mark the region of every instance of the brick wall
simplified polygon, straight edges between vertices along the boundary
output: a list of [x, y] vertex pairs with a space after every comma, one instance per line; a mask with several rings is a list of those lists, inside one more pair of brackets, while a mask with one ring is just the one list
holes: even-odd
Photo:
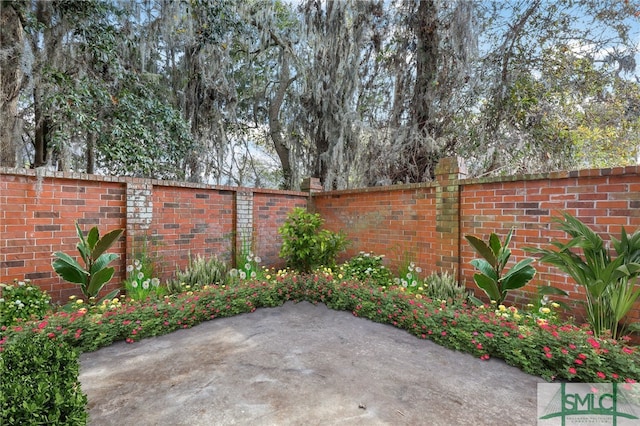
[[[468, 263], [477, 256], [464, 239], [465, 234], [473, 234], [486, 240], [492, 231], [504, 236], [512, 226], [515, 230], [511, 246], [513, 263], [527, 257], [521, 248], [528, 246], [549, 248], [552, 239], [562, 239], [566, 236], [552, 225], [552, 217], [566, 210], [608, 238], [609, 232], [618, 238], [623, 225], [630, 234], [640, 227], [640, 167], [632, 167], [497, 178], [465, 179], [464, 165], [457, 159], [444, 159], [436, 170], [436, 182], [417, 185], [404, 185], [312, 194], [312, 207], [325, 219], [327, 228], [334, 230], [345, 230], [352, 243], [348, 255], [369, 251], [387, 255], [387, 265], [395, 269], [407, 259], [413, 260], [428, 273], [446, 270], [457, 273], [461, 282], [475, 290], [473, 267]], [[530, 298], [538, 285], [554, 285], [570, 293], [574, 313], [581, 313], [581, 307], [575, 301], [584, 299], [583, 289], [556, 269], [542, 264], [534, 263], [538, 273], [533, 282], [511, 300], [523, 303]], [[631, 318], [640, 319], [640, 309], [635, 309]]]
[[[87, 230], [96, 225], [103, 231], [125, 227], [126, 215], [125, 188], [121, 183], [104, 180], [80, 180], [66, 177], [36, 176], [35, 171], [28, 174], [0, 174], [0, 282], [10, 282], [15, 278], [19, 279], [28, 278], [45, 290], [56, 300], [65, 300], [70, 294], [78, 294], [76, 285], [62, 282], [51, 268], [52, 253], [58, 251], [76, 254], [77, 233], [73, 222], [78, 221], [81, 228]], [[126, 246], [121, 239], [111, 250], [123, 257]], [[117, 272], [120, 277], [124, 269], [122, 264], [117, 264]], [[109, 284], [108, 289], [117, 287], [116, 280]]]
[[436, 186], [431, 184], [412, 184], [393, 187], [380, 187], [355, 190], [348, 190], [318, 193], [313, 193], [313, 210], [319, 213], [325, 221], [325, 227], [334, 231], [344, 231], [350, 243], [344, 259], [354, 255], [361, 251], [372, 252], [386, 255], [388, 264], [396, 266], [406, 260], [410, 260], [422, 265], [436, 265], [439, 255], [437, 251], [439, 243], [436, 227]]
[[[59, 251], [75, 254], [76, 235], [73, 223], [77, 220], [85, 231], [97, 224], [102, 232], [120, 227], [127, 229], [125, 235], [112, 250], [120, 255], [116, 276], [109, 288], [117, 287], [125, 275], [125, 267], [146, 242], [157, 262], [157, 270], [164, 280], [170, 278], [176, 269], [185, 267], [189, 255], [218, 255], [232, 260], [244, 241], [250, 241], [255, 253], [262, 257], [264, 265], [280, 267], [284, 264], [278, 256], [281, 241], [277, 231], [293, 208], [306, 206], [322, 215], [326, 228], [345, 232], [351, 244], [341, 261], [364, 250], [386, 255], [386, 263], [394, 269], [405, 261], [414, 261], [427, 272], [453, 271], [467, 287], [475, 289], [472, 278], [474, 272], [469, 262], [476, 256], [463, 237], [469, 233], [486, 239], [492, 231], [504, 236], [511, 227], [515, 229], [512, 245], [514, 263], [526, 256], [522, 249], [526, 246], [550, 247], [550, 240], [565, 238], [552, 224], [552, 217], [566, 210], [602, 234], [618, 236], [623, 225], [630, 234], [640, 227], [640, 167], [632, 167], [497, 178], [466, 179], [464, 165], [457, 159], [444, 159], [437, 168], [437, 179], [430, 183], [314, 193], [318, 186], [308, 181], [309, 193], [225, 187], [138, 179], [114, 178], [51, 172], [0, 169], [0, 283], [29, 277], [59, 300], [65, 300], [71, 294], [78, 294], [77, 286], [63, 283], [51, 269], [51, 252]], [[513, 299], [521, 303], [531, 296], [537, 285], [555, 285], [570, 293], [572, 303], [583, 299], [583, 290], [569, 278], [548, 265], [536, 264], [538, 272], [534, 281]], [[633, 318], [640, 318], [640, 309], [635, 309]]]
[[0, 283], [27, 278], [51, 294], [54, 300], [64, 302], [71, 294], [80, 295], [78, 285], [63, 282], [51, 268], [52, 252], [63, 251], [77, 258], [75, 220], [85, 232], [97, 225], [101, 233], [118, 228], [126, 229], [125, 234], [110, 251], [119, 255], [120, 259], [116, 263], [116, 275], [104, 291], [118, 288], [126, 275], [126, 267], [144, 247], [154, 260], [157, 275], [166, 280], [174, 276], [176, 269], [185, 267], [190, 255], [217, 255], [230, 261], [244, 239], [253, 243], [255, 252], [264, 259], [263, 264], [279, 266], [283, 262], [277, 257], [281, 241], [276, 231], [294, 206], [306, 207], [308, 194], [301, 192], [252, 189], [138, 179], [95, 176], [70, 173], [7, 169], [0, 168]]
[[288, 214], [296, 207], [307, 207], [308, 197], [302, 197], [297, 194], [292, 192], [274, 191], [264, 191], [253, 193], [253, 231], [252, 240], [255, 253], [261, 257], [262, 261], [261, 265], [271, 267], [275, 267], [279, 268], [284, 266], [284, 261], [278, 257], [281, 245], [281, 238], [278, 233], [278, 228], [282, 226]]
[[[492, 231], [504, 236], [511, 227], [515, 228], [512, 244], [513, 255], [517, 261], [527, 256], [521, 249], [528, 246], [549, 248], [553, 239], [566, 240], [566, 235], [552, 223], [552, 217], [559, 217], [561, 211], [566, 211], [587, 224], [606, 240], [612, 235], [619, 239], [622, 226], [630, 233], [640, 228], [640, 167], [632, 167], [555, 173], [508, 179], [477, 179], [461, 181], [461, 235], [472, 234], [486, 238]], [[538, 273], [530, 286], [526, 287], [527, 297], [539, 285], [551, 284], [568, 292], [572, 301], [584, 299], [584, 289], [553, 267], [535, 262]], [[476, 255], [468, 245], [462, 243], [460, 260], [461, 276], [468, 286], [472, 286], [473, 269], [469, 263]], [[640, 320], [640, 305], [630, 316], [636, 320]], [[574, 313], [582, 314], [584, 308], [574, 303]]]

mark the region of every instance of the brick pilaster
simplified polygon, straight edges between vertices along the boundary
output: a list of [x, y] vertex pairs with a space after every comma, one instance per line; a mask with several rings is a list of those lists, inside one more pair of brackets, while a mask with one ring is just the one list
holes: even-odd
[[126, 266], [133, 263], [136, 252], [141, 248], [140, 245], [143, 244], [153, 220], [153, 203], [152, 199], [153, 189], [153, 185], [149, 183], [130, 181], [126, 183], [126, 213], [127, 217], [126, 226]]
[[236, 237], [235, 242], [234, 257], [233, 261], [235, 262], [237, 255], [241, 253], [244, 245], [248, 244], [253, 250], [253, 214], [254, 194], [250, 191], [238, 191], [234, 193], [236, 197], [235, 202], [236, 209], [235, 228]]
[[464, 179], [467, 173], [462, 157], [448, 157], [440, 160], [435, 171], [437, 184], [436, 191], [436, 232], [437, 236], [436, 253], [436, 265], [442, 270], [458, 275], [460, 271], [460, 190], [459, 180]]

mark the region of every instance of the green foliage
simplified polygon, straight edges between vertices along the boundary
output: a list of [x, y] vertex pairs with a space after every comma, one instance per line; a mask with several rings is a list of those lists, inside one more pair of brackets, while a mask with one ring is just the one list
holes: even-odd
[[147, 260], [144, 256], [142, 259], [135, 259], [132, 265], [127, 265], [127, 270], [128, 276], [124, 283], [127, 296], [128, 296], [135, 300], [144, 300], [149, 297], [160, 297], [164, 295], [166, 291], [166, 287], [162, 287], [158, 278], [152, 276], [153, 268], [146, 261]]
[[613, 258], [603, 239], [578, 219], [566, 212], [562, 212], [563, 218], [553, 218], [559, 227], [572, 238], [567, 242], [552, 241], [553, 249], [527, 248], [529, 252], [541, 254], [540, 262], [551, 264], [572, 277], [576, 283], [584, 287], [586, 291], [587, 318], [596, 336], [600, 336], [610, 332], [614, 339], [623, 333], [625, 324], [621, 322], [633, 306], [640, 296], [640, 288], [636, 288], [637, 280], [640, 275], [640, 231], [636, 231], [632, 236], [627, 235], [626, 230], [622, 228], [620, 241], [611, 236], [611, 242], [617, 256]]
[[446, 271], [441, 273], [433, 273], [425, 278], [423, 282], [424, 292], [425, 296], [434, 300], [460, 301], [465, 302], [472, 296], [472, 292], [459, 283], [454, 274], [453, 275]]
[[70, 346], [44, 334], [31, 332], [18, 335], [10, 344], [3, 346], [0, 356], [0, 425], [83, 425], [87, 423], [87, 413], [85, 408], [88, 398], [82, 393], [78, 379], [79, 369], [78, 354]]
[[0, 326], [6, 326], [13, 325], [26, 320], [39, 319], [45, 316], [48, 311], [51, 307], [50, 302], [51, 298], [47, 293], [36, 286], [32, 285], [30, 280], [19, 281], [16, 279], [9, 285], [0, 282]]
[[221, 284], [225, 283], [227, 275], [227, 264], [221, 260], [216, 256], [212, 256], [207, 259], [199, 255], [194, 258], [190, 256], [187, 268], [183, 271], [177, 271], [176, 278], [173, 283], [169, 284], [169, 292], [180, 292], [186, 289], [196, 289], [206, 285]]
[[422, 272], [422, 268], [416, 265], [413, 261], [406, 260], [400, 267], [398, 271], [399, 277], [394, 279], [395, 284], [407, 289], [408, 290], [415, 293], [417, 288], [419, 290], [422, 283], [420, 275]]
[[254, 254], [252, 250], [252, 245], [250, 241], [242, 239], [241, 249], [236, 258], [236, 268], [230, 271], [230, 276], [232, 280], [241, 279], [239, 280], [254, 279], [258, 279], [262, 274], [259, 265], [262, 261], [260, 257]]
[[263, 272], [259, 266], [262, 260], [252, 252], [249, 245], [243, 243], [243, 248], [237, 259], [237, 268], [232, 269], [229, 274], [231, 281], [235, 282], [238, 280], [253, 280], [262, 278]]
[[46, 335], [57, 342], [67, 342], [82, 351], [95, 350], [119, 340], [133, 342], [146, 337], [165, 334], [178, 329], [190, 327], [207, 320], [250, 312], [258, 308], [278, 306], [288, 301], [306, 301], [326, 304], [329, 308], [350, 311], [356, 316], [395, 326], [424, 339], [429, 339], [443, 346], [470, 353], [482, 359], [500, 358], [528, 373], [551, 379], [588, 382], [621, 382], [635, 380], [640, 376], [640, 352], [627, 344], [626, 339], [595, 338], [589, 329], [562, 322], [551, 312], [545, 318], [500, 305], [471, 306], [467, 304], [425, 298], [418, 294], [407, 293], [404, 287], [378, 288], [353, 280], [335, 280], [332, 272], [301, 275], [281, 271], [266, 281], [243, 281], [234, 286], [203, 286], [200, 290], [170, 296], [158, 301], [119, 301], [78, 310], [69, 314], [61, 312], [32, 327], [10, 327], [0, 339], [0, 351], [9, 347], [22, 335], [30, 337], [35, 333]]
[[427, 298], [436, 302], [451, 302], [455, 304], [461, 303], [465, 303], [472, 299], [472, 292], [468, 291], [465, 287], [459, 284], [455, 276], [446, 271], [441, 273], [434, 272], [425, 278], [421, 278], [422, 268], [409, 261], [399, 269], [400, 276], [394, 279], [394, 282], [402, 292], [414, 295], [419, 299]]
[[366, 283], [370, 283], [375, 286], [387, 286], [393, 282], [393, 277], [391, 271], [383, 265], [384, 255], [376, 255], [371, 252], [360, 252], [359, 254], [351, 258], [343, 265], [342, 269], [346, 278], [359, 280]]
[[164, 296], [168, 291], [166, 286], [162, 286], [159, 279], [155, 275], [154, 258], [149, 254], [147, 241], [145, 238], [144, 242], [136, 252], [134, 261], [131, 265], [127, 265], [127, 278], [124, 282], [125, 291], [128, 296], [135, 300], [144, 300], [148, 297], [157, 298]]
[[283, 242], [279, 256], [287, 261], [287, 266], [302, 272], [309, 272], [320, 266], [326, 266], [331, 267], [335, 265], [337, 255], [346, 248], [347, 240], [343, 233], [335, 233], [321, 228], [323, 221], [318, 213], [314, 214], [308, 212], [303, 208], [295, 208], [288, 216], [284, 224], [279, 228], [278, 232], [282, 236]]
[[[82, 292], [88, 299], [96, 298], [103, 287], [113, 276], [115, 269], [107, 265], [117, 259], [118, 255], [105, 252], [114, 244], [124, 231], [123, 229], [117, 229], [109, 232], [101, 238], [97, 227], [93, 227], [85, 238], [78, 224], [75, 224], [79, 240], [77, 247], [85, 266], [81, 266], [75, 259], [63, 252], [54, 253], [55, 258], [52, 265], [56, 273], [65, 280], [72, 283], [80, 284]], [[119, 291], [114, 291], [105, 297], [109, 299], [115, 296]]]
[[558, 288], [551, 286], [541, 286], [543, 285], [537, 287], [536, 295], [527, 306], [531, 308], [533, 315], [536, 315], [540, 313], [544, 315], [550, 313], [545, 310], [550, 310], [549, 306], [554, 307], [562, 307], [567, 310], [568, 306], [563, 302], [556, 302], [552, 300], [552, 296], [568, 296], [568, 293]]
[[525, 259], [519, 262], [505, 273], [505, 268], [511, 256], [511, 251], [508, 247], [513, 233], [513, 229], [511, 229], [502, 243], [496, 233], [491, 234], [488, 244], [475, 236], [468, 235], [464, 236], [470, 244], [482, 258], [472, 260], [471, 264], [481, 272], [474, 274], [474, 280], [478, 287], [482, 289], [492, 301], [501, 304], [506, 297], [509, 290], [521, 288], [531, 280], [537, 271], [530, 265], [534, 259]]
[[96, 162], [101, 167], [116, 175], [143, 177], [162, 179], [184, 179], [185, 175], [182, 163], [186, 155], [195, 145], [187, 123], [181, 116], [180, 111], [167, 103], [162, 89], [153, 76], [128, 73], [121, 79], [114, 95], [109, 94], [108, 99], [112, 99], [105, 107], [107, 114], [101, 121], [101, 128], [96, 145], [97, 151]]

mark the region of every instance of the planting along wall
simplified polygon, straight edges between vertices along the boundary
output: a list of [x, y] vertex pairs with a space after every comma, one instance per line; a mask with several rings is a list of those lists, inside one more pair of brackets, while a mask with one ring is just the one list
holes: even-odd
[[102, 234], [116, 228], [125, 228], [125, 234], [110, 251], [121, 256], [116, 263], [116, 275], [105, 291], [119, 287], [126, 276], [126, 267], [145, 246], [149, 256], [155, 260], [156, 275], [165, 280], [172, 278], [178, 268], [184, 269], [190, 256], [206, 256], [217, 255], [228, 260], [233, 259], [245, 240], [250, 243], [265, 265], [282, 266], [283, 262], [278, 256], [280, 241], [277, 231], [286, 218], [287, 213], [295, 207], [306, 207], [309, 193], [215, 186], [143, 179], [106, 177], [69, 173], [0, 168], [0, 282], [8, 283], [15, 279], [29, 279], [46, 291], [57, 301], [64, 302], [71, 295], [80, 295], [78, 286], [63, 282], [51, 268], [52, 252], [63, 251], [77, 258], [75, 222], [85, 231], [96, 225]]
[[[470, 261], [477, 256], [463, 238], [469, 233], [486, 239], [492, 231], [504, 236], [511, 227], [515, 229], [512, 243], [513, 263], [525, 257], [524, 246], [549, 247], [552, 240], [566, 237], [552, 224], [552, 218], [567, 210], [607, 238], [609, 234], [619, 236], [622, 225], [631, 233], [640, 228], [640, 167], [632, 167], [495, 178], [467, 179], [464, 164], [457, 158], [445, 158], [437, 165], [435, 182], [340, 191], [320, 192], [316, 181], [310, 179], [302, 192], [226, 187], [130, 178], [116, 178], [27, 170], [0, 169], [0, 283], [28, 277], [59, 301], [78, 293], [77, 286], [62, 282], [51, 269], [51, 252], [62, 251], [75, 255], [76, 236], [74, 226], [76, 219], [85, 231], [96, 224], [102, 233], [118, 227], [126, 228], [125, 235], [112, 250], [120, 255], [116, 275], [109, 288], [117, 287], [125, 276], [125, 268], [145, 245], [156, 262], [156, 272], [163, 279], [170, 279], [178, 268], [184, 268], [190, 255], [216, 255], [232, 260], [247, 242], [267, 266], [283, 267], [283, 261], [278, 257], [281, 241], [277, 231], [293, 208], [306, 206], [322, 215], [328, 229], [345, 232], [351, 243], [342, 261], [362, 250], [386, 255], [387, 265], [395, 269], [404, 262], [413, 261], [424, 269], [423, 275], [443, 271], [454, 272], [467, 287], [475, 289]], [[538, 273], [532, 283], [512, 296], [511, 302], [525, 303], [540, 285], [554, 285], [569, 292], [574, 314], [581, 311], [578, 301], [584, 299], [583, 290], [556, 269], [536, 263]], [[640, 319], [640, 309], [635, 309], [631, 318]]]
[[[518, 259], [526, 257], [521, 248], [529, 246], [549, 248], [553, 239], [566, 240], [566, 234], [558, 230], [552, 219], [564, 211], [574, 215], [608, 241], [610, 235], [619, 238], [622, 226], [631, 234], [640, 228], [640, 166], [622, 168], [575, 171], [522, 177], [518, 180], [482, 179], [469, 180], [461, 182], [461, 234], [489, 235], [493, 230], [503, 235], [511, 228], [515, 228], [513, 243], [513, 255]], [[568, 292], [572, 300], [584, 300], [584, 290], [571, 279], [552, 267], [545, 264], [536, 263], [537, 275], [533, 284], [538, 285], [552, 284]], [[473, 274], [473, 269], [469, 263], [476, 255], [467, 244], [461, 244], [461, 275], [469, 281]], [[640, 321], [640, 304], [629, 317]], [[534, 291], [531, 285], [526, 290]], [[583, 307], [577, 306], [579, 312]]]
[[[492, 231], [504, 237], [510, 228], [514, 228], [512, 264], [526, 257], [523, 248], [527, 246], [549, 248], [552, 240], [566, 238], [553, 224], [551, 219], [563, 210], [577, 217], [607, 239], [611, 233], [618, 238], [623, 225], [630, 234], [640, 228], [640, 166], [609, 169], [589, 170], [497, 178], [467, 179], [464, 165], [460, 159], [446, 158], [437, 166], [435, 182], [431, 183], [314, 193], [311, 202], [312, 208], [324, 218], [326, 227], [335, 231], [344, 230], [352, 242], [347, 255], [368, 251], [386, 255], [389, 267], [395, 268], [410, 259], [423, 268], [423, 275], [442, 271], [455, 272], [466, 287], [476, 289], [472, 279], [474, 271], [469, 262], [477, 256], [463, 237], [469, 233], [487, 240]], [[577, 301], [585, 299], [583, 289], [556, 269], [536, 262], [537, 275], [530, 285], [512, 295], [510, 302], [526, 303], [540, 285], [554, 285], [568, 292], [570, 296], [569, 304], [573, 306], [572, 313], [580, 315], [583, 311]], [[640, 320], [640, 303], [631, 314], [631, 319]]]

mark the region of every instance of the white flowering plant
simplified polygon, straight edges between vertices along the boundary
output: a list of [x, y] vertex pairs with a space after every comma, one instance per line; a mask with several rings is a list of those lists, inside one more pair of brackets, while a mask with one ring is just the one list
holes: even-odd
[[361, 252], [347, 261], [341, 268], [345, 277], [355, 279], [375, 285], [385, 287], [393, 283], [393, 277], [391, 271], [383, 265], [384, 255], [377, 255], [372, 252]]
[[30, 280], [26, 279], [22, 281], [15, 279], [12, 284], [8, 284], [0, 283], [0, 326], [10, 326], [22, 321], [37, 319], [44, 317], [51, 307], [50, 303], [51, 299], [49, 295], [38, 287], [32, 284]]
[[394, 279], [394, 283], [398, 286], [403, 288], [410, 292], [415, 293], [421, 288], [423, 279], [421, 278], [422, 268], [412, 261], [409, 262], [405, 262], [405, 264], [399, 268], [399, 276]]
[[157, 297], [162, 296], [166, 293], [165, 288], [160, 285], [160, 280], [156, 277], [152, 277], [150, 273], [150, 267], [142, 260], [136, 258], [132, 264], [127, 266], [127, 271], [128, 277], [124, 282], [126, 293], [131, 299], [141, 301], [145, 300], [149, 297]]
[[263, 278], [264, 272], [259, 265], [262, 261], [262, 259], [249, 250], [243, 250], [244, 253], [237, 259], [237, 268], [230, 269], [229, 275], [232, 281], [254, 280]]

